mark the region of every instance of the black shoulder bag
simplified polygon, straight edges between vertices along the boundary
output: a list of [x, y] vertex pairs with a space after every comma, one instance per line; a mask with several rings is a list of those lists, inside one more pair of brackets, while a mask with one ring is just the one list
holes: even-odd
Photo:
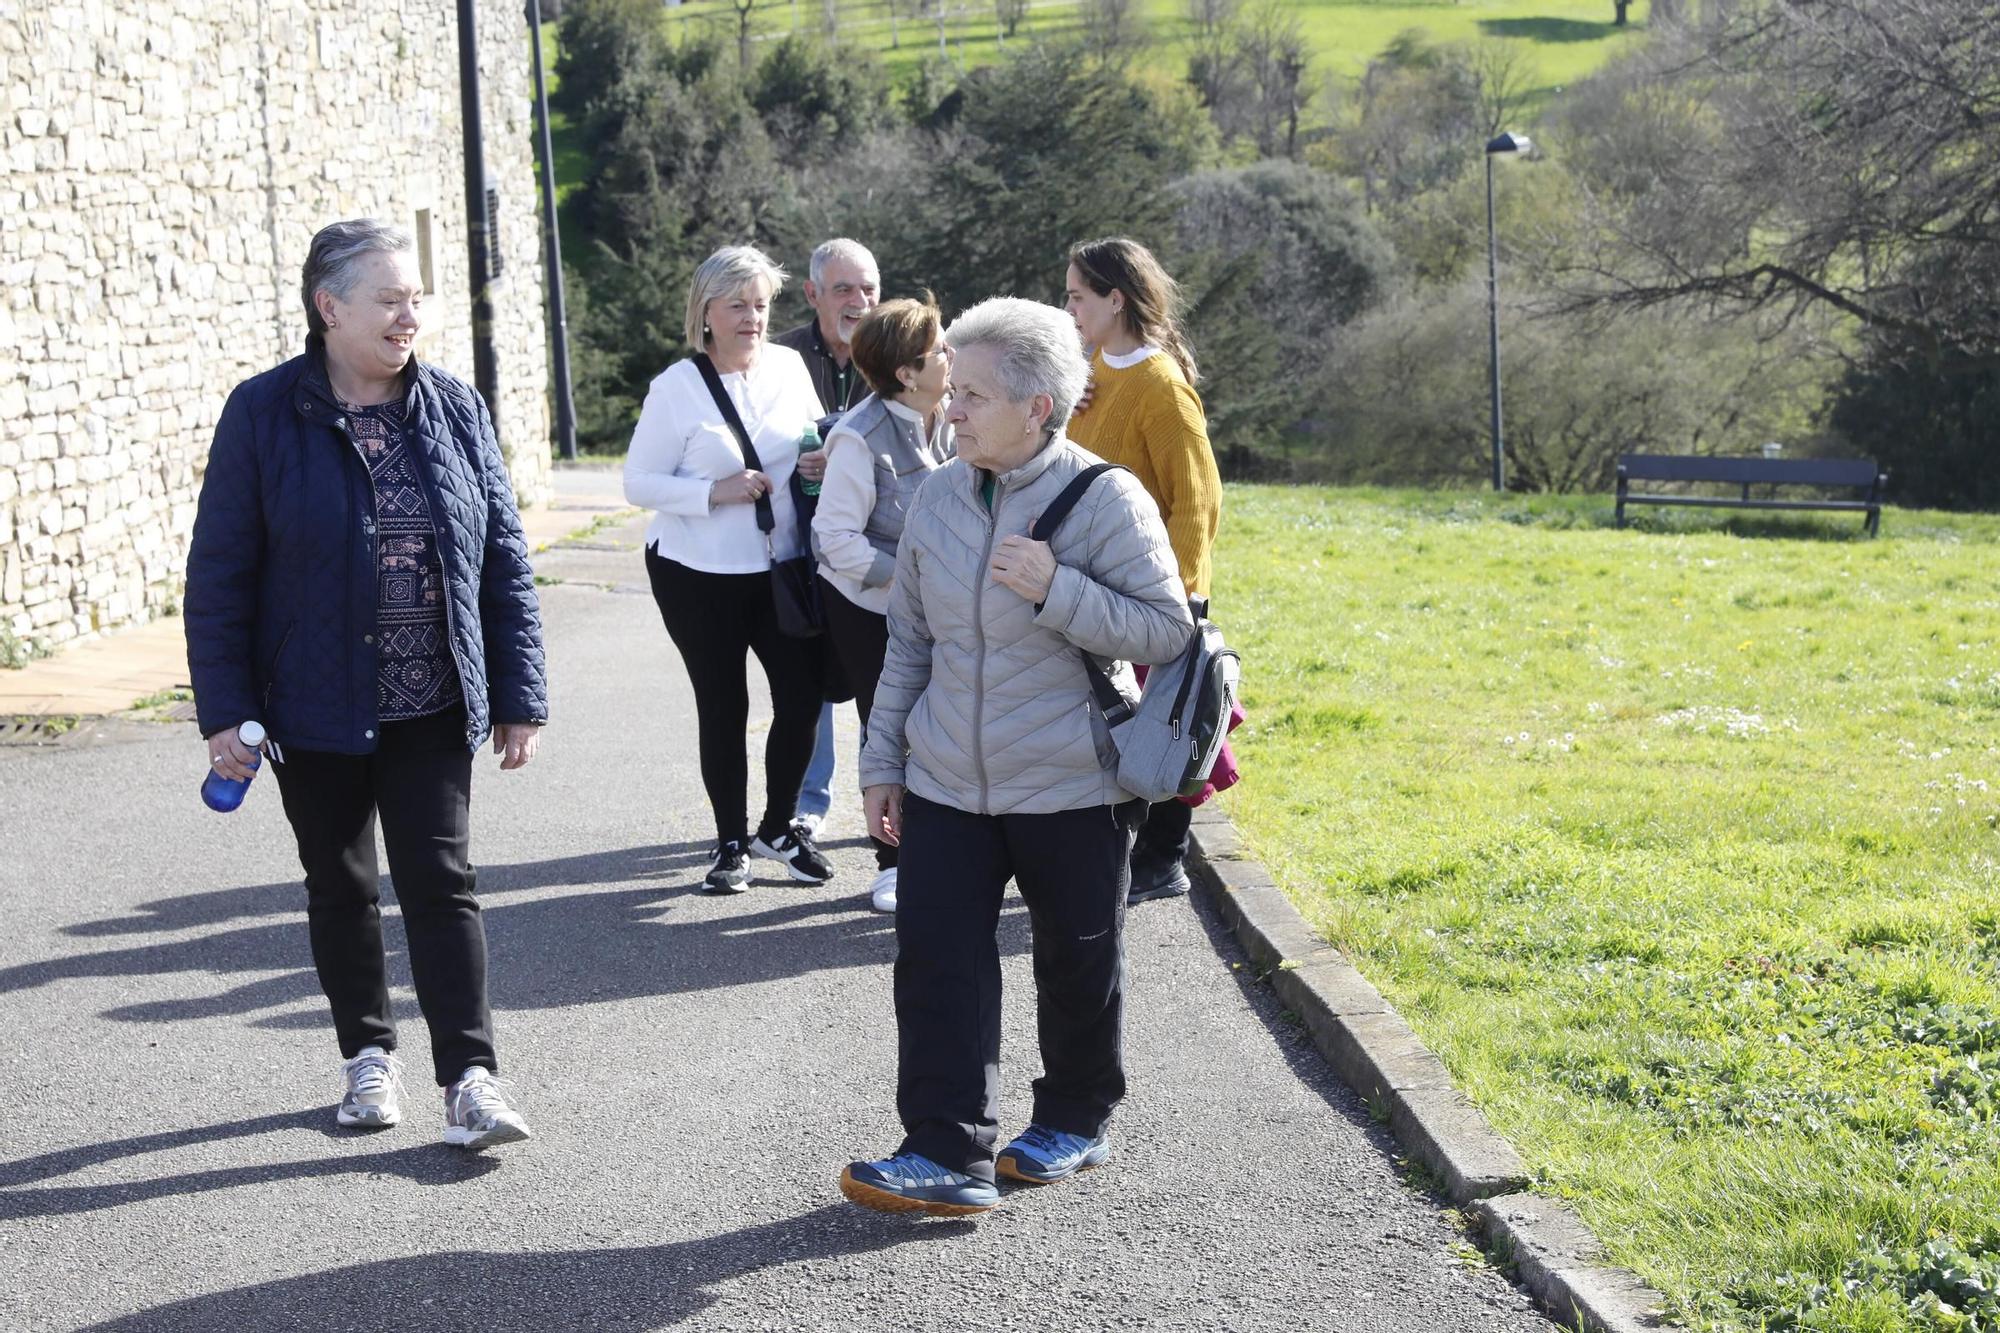
[[[824, 618], [817, 587], [806, 515], [795, 506], [803, 555], [783, 560], [776, 559], [771, 537], [776, 523], [768, 491], [754, 501], [757, 526], [765, 534], [779, 632], [794, 638], [816, 638], [824, 632]], [[720, 412], [735, 436], [748, 468], [762, 472], [762, 463], [746, 429], [708, 354], [696, 353], [695, 362]]]

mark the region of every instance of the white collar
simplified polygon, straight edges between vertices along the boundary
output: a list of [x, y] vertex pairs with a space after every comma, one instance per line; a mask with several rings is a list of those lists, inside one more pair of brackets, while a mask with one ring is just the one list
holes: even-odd
[[1159, 349], [1151, 346], [1142, 345], [1131, 353], [1120, 355], [1115, 355], [1104, 352], [1099, 352], [1105, 362], [1110, 368], [1122, 370], [1133, 367], [1158, 354]]
[[902, 419], [921, 426], [924, 420], [912, 409], [906, 406], [897, 399], [889, 398], [884, 398], [880, 401], [890, 413]]

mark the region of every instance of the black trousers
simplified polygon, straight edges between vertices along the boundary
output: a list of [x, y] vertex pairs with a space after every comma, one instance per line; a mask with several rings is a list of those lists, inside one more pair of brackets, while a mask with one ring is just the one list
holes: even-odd
[[465, 712], [459, 707], [429, 717], [382, 724], [376, 752], [361, 757], [291, 749], [274, 769], [305, 873], [311, 948], [320, 983], [329, 1001], [343, 1058], [351, 1058], [367, 1045], [396, 1048], [382, 937], [375, 835], [378, 817], [395, 892], [403, 914], [410, 967], [422, 1012], [430, 1031], [435, 1075], [440, 1087], [455, 1082], [470, 1065], [498, 1071], [487, 997], [485, 938], [468, 858], [471, 755], [465, 743]]
[[[865, 739], [874, 693], [885, 659], [888, 633], [886, 617], [855, 604], [823, 576], [819, 581], [828, 635], [851, 688]], [[898, 848], [869, 836], [879, 870], [898, 866]]]
[[1042, 1076], [1034, 1081], [1032, 1120], [1058, 1130], [1094, 1137], [1103, 1131], [1126, 1088], [1122, 1065], [1123, 929], [1133, 826], [1146, 808], [1140, 801], [1047, 814], [982, 816], [904, 795], [894, 988], [899, 1040], [898, 1109], [906, 1134], [902, 1146], [955, 1170], [992, 1181], [996, 1151], [1002, 989], [996, 928], [1005, 884], [1013, 877], [1030, 912]]
[[694, 692], [698, 719], [700, 769], [715, 821], [718, 841], [748, 841], [746, 730], [749, 706], [745, 653], [755, 653], [772, 691], [773, 719], [765, 745], [765, 805], [756, 833], [768, 839], [784, 834], [794, 816], [799, 792], [814, 749], [822, 703], [821, 649], [816, 642], [789, 639], [778, 631], [769, 573], [719, 574], [698, 571], [660, 556], [649, 546], [645, 558], [652, 590], [667, 631], [683, 660]]
[[1192, 808], [1176, 799], [1151, 805], [1136, 838], [1133, 861], [1136, 866], [1158, 868], [1181, 863], [1189, 849]]

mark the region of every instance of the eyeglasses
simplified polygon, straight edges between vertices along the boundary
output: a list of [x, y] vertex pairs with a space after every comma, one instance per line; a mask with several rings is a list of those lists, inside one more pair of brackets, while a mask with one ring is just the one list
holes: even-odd
[[936, 352], [927, 352], [915, 358], [910, 364], [916, 369], [922, 370], [934, 355], [948, 365], [953, 364], [955, 355], [949, 344], [940, 344]]

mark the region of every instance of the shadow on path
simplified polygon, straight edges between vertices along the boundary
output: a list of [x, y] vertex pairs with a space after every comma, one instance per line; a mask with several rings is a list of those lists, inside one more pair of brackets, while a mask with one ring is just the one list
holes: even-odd
[[[390, 1150], [210, 1169], [145, 1180], [0, 1190], [0, 1219], [20, 1219], [85, 1213], [158, 1199], [200, 1194], [246, 1186], [338, 1176], [397, 1176], [421, 1185], [450, 1185], [477, 1178], [501, 1167], [497, 1159], [467, 1153], [439, 1142]], [[86, 1147], [6, 1166], [10, 1175], [17, 1165], [42, 1168], [45, 1174], [54, 1174], [50, 1158], [80, 1158], [66, 1170], [128, 1154], [178, 1145], [171, 1143], [150, 1144], [151, 1139], [176, 1139], [197, 1143], [216, 1136], [204, 1128], [191, 1131]], [[283, 1127], [304, 1127], [303, 1113], [266, 1118], [291, 1122]], [[189, 1327], [254, 1327], [254, 1322], [235, 1325], [185, 1325]], [[309, 1113], [322, 1123], [328, 1118], [322, 1108]], [[238, 1123], [257, 1127], [258, 1120]]]
[[[744, 897], [724, 903], [698, 896], [712, 848], [705, 842], [630, 848], [479, 869], [479, 892], [489, 945], [489, 977], [495, 1005], [504, 1010], [537, 1009], [753, 985], [826, 970], [890, 964], [895, 950], [893, 918], [862, 911], [855, 881], [814, 887], [762, 879]], [[301, 886], [294, 882], [208, 891], [149, 901], [137, 913], [64, 927], [73, 938], [139, 937], [129, 945], [0, 968], [0, 994], [76, 979], [191, 974], [222, 986], [211, 994], [140, 999], [109, 1008], [101, 1016], [127, 1022], [165, 1023], [254, 1014], [253, 1024], [271, 1028], [317, 1028], [327, 1024], [310, 958]], [[384, 917], [392, 986], [410, 986], [399, 918]], [[1002, 918], [1001, 948], [1009, 956], [1029, 947], [1025, 913], [1015, 904]], [[261, 974], [234, 985], [228, 979], [244, 972]], [[574, 892], [516, 896], [577, 886]], [[156, 932], [185, 938], [147, 939]]]
[[70, 1148], [0, 1164], [0, 1187], [10, 1188], [63, 1175], [88, 1167], [159, 1151], [291, 1130], [317, 1131], [332, 1139], [348, 1139], [356, 1134], [332, 1127], [323, 1108], [281, 1113]]
[[718, 1235], [648, 1247], [517, 1253], [446, 1252], [361, 1264], [192, 1298], [91, 1326], [102, 1333], [176, 1333], [190, 1329], [243, 1329], [269, 1327], [286, 1312], [339, 1311], [340, 1328], [409, 1328], [415, 1318], [427, 1329], [478, 1329], [485, 1333], [539, 1333], [560, 1328], [651, 1329], [683, 1322], [716, 1302], [716, 1286], [774, 1265], [866, 1254], [914, 1241], [965, 1235], [975, 1224], [962, 1221], [915, 1222], [834, 1204], [798, 1216]]

